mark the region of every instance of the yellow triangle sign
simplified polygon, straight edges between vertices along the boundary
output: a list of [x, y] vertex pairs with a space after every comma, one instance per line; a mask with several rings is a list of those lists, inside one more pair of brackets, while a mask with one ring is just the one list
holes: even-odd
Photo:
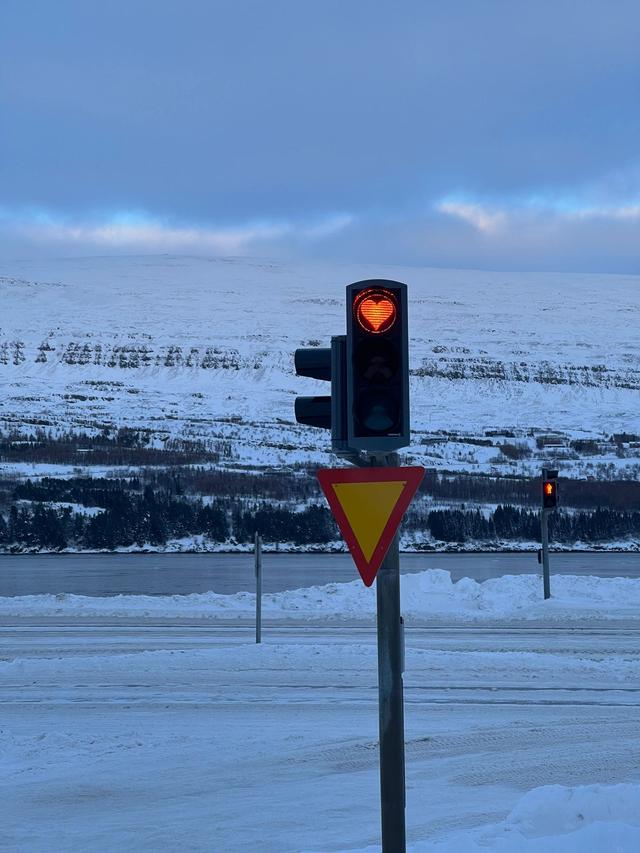
[[390, 482], [336, 483], [333, 487], [351, 528], [358, 541], [366, 561], [370, 562], [371, 558], [395, 507], [406, 485], [406, 481], [392, 481]]
[[402, 518], [424, 475], [424, 467], [404, 467], [390, 468], [364, 467], [351, 469], [325, 469], [317, 472], [317, 476], [357, 567], [366, 585], [371, 585], [391, 543]]

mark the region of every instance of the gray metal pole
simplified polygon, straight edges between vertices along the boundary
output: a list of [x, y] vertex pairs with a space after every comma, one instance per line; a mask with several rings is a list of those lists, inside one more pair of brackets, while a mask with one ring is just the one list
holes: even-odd
[[[400, 607], [399, 534], [397, 532], [378, 572], [376, 580], [379, 701], [380, 774], [382, 835], [382, 853], [406, 853], [405, 815], [406, 798], [405, 789], [404, 722], [403, 693], [403, 628]], [[397, 465], [397, 456], [393, 454], [384, 458], [382, 465]]]
[[261, 538], [257, 531], [255, 534], [255, 566], [256, 588], [256, 643], [261, 643], [261, 609], [262, 585], [262, 561]]
[[550, 598], [550, 582], [549, 559], [548, 521], [548, 511], [541, 508], [541, 531], [542, 553], [543, 577], [543, 587], [545, 600]]

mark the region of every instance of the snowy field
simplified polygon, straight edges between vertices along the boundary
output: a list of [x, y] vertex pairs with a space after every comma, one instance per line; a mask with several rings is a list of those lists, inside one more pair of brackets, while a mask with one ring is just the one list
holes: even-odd
[[[150, 429], [160, 446], [174, 435], [217, 442], [229, 461], [254, 466], [328, 462], [325, 434], [293, 423], [293, 401], [297, 394], [328, 393], [324, 383], [294, 376], [293, 353], [298, 346], [328, 346], [330, 336], [345, 332], [345, 285], [359, 279], [384, 277], [408, 282], [410, 298], [411, 376], [413, 442], [410, 461], [448, 470], [536, 474], [547, 459], [537, 451], [533, 435], [562, 432], [565, 441], [637, 432], [637, 395], [640, 384], [640, 332], [637, 276], [502, 273], [356, 265], [293, 264], [226, 258], [143, 256], [0, 263], [0, 372], [6, 391], [0, 399], [0, 424], [6, 429], [35, 425], [54, 430], [88, 430], [122, 426]], [[561, 466], [566, 476], [626, 476], [638, 462], [638, 448], [580, 458], [564, 447]], [[495, 446], [466, 443], [466, 438], [484, 437], [487, 431], [528, 446], [530, 457], [510, 460]]]
[[[253, 640], [250, 597], [229, 596], [226, 608], [203, 596], [156, 598], [156, 609], [132, 597], [106, 600], [42, 596], [3, 600], [0, 612], [0, 678], [3, 706], [0, 734], [3, 820], [0, 824], [0, 849], [17, 853], [136, 851], [258, 851], [284, 853], [375, 850], [379, 839], [376, 648], [373, 624], [374, 598], [359, 582], [272, 595], [265, 604], [264, 643], [257, 647]], [[486, 849], [498, 853], [595, 853], [640, 850], [640, 580], [554, 577], [554, 600], [543, 605], [538, 577], [518, 588], [515, 578], [453, 584], [444, 571], [402, 577], [407, 625], [405, 678], [408, 839], [413, 853], [464, 853]]]

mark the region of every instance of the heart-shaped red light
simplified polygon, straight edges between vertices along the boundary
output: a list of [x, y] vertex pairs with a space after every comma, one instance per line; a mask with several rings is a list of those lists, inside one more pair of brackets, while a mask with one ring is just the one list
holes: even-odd
[[358, 306], [358, 318], [361, 324], [364, 328], [377, 333], [386, 330], [392, 326], [395, 320], [396, 308], [394, 303], [389, 297], [382, 295], [371, 295], [362, 300]]

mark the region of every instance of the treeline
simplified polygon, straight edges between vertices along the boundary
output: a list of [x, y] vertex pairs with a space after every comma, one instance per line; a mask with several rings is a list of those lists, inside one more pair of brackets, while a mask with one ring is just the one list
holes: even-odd
[[[76, 490], [100, 488], [108, 490], [122, 486], [135, 489], [147, 484], [158, 490], [180, 495], [226, 497], [296, 502], [322, 499], [314, 468], [302, 466], [286, 471], [249, 472], [196, 466], [140, 468], [135, 478], [112, 479], [87, 477], [70, 479], [43, 478], [36, 484], [15, 484], [15, 496], [28, 499], [68, 501], [85, 503]], [[538, 478], [527, 479], [473, 475], [454, 475], [427, 470], [419, 494], [441, 502], [482, 503], [539, 507], [541, 498], [541, 484]], [[580, 509], [611, 509], [634, 511], [640, 507], [640, 482], [628, 480], [572, 480], [560, 478], [559, 483], [560, 505]]]
[[214, 439], [207, 441], [172, 438], [166, 438], [159, 447], [155, 443], [151, 431], [126, 428], [104, 428], [97, 434], [78, 432], [68, 432], [57, 435], [40, 427], [29, 433], [16, 432], [0, 435], [0, 462], [23, 462], [45, 464], [132, 466], [159, 465], [186, 465], [218, 462], [221, 458], [231, 456], [231, 444], [227, 441]]
[[71, 486], [68, 493], [98, 509], [90, 514], [68, 507], [56, 507], [44, 502], [50, 499], [52, 488], [35, 484], [25, 484], [19, 488], [20, 493], [29, 495], [27, 502], [12, 505], [7, 516], [0, 514], [0, 545], [59, 550], [69, 547], [96, 550], [149, 545], [161, 547], [170, 540], [202, 535], [214, 543], [250, 543], [257, 531], [269, 542], [291, 542], [297, 545], [325, 543], [335, 540], [338, 535], [332, 516], [326, 507], [313, 505], [296, 512], [258, 502], [251, 505], [232, 499], [208, 502], [181, 497], [165, 492], [156, 492], [148, 484], [140, 494], [120, 488], [88, 490], [82, 485]]
[[[181, 470], [179, 476], [180, 486], [185, 493], [221, 496], [232, 495], [286, 501], [304, 501], [322, 498], [315, 475], [315, 468], [310, 466], [288, 471], [267, 471], [259, 473], [207, 469], [198, 466]], [[541, 480], [537, 478], [496, 477], [485, 475], [453, 474], [427, 470], [418, 494], [443, 503], [482, 503], [539, 507], [541, 500]], [[631, 480], [574, 480], [559, 478], [560, 504], [579, 509], [605, 508], [632, 511], [640, 507], [640, 482]], [[145, 472], [145, 480], [161, 488], [172, 488], [171, 481], [177, 475], [170, 471]]]
[[[215, 543], [249, 543], [257, 530], [268, 541], [300, 545], [325, 544], [339, 539], [338, 530], [310, 471], [303, 469], [286, 472], [249, 473], [196, 468], [140, 469], [136, 475], [117, 479], [80, 477], [66, 479], [48, 478], [14, 483], [0, 494], [0, 547], [107, 549], [148, 545], [162, 547], [170, 540], [203, 535]], [[506, 481], [485, 477], [445, 476], [428, 471], [425, 490], [429, 495], [455, 504], [440, 508], [418, 500], [408, 514], [403, 529], [418, 541], [427, 537], [447, 543], [538, 541], [540, 534], [538, 507], [539, 483], [522, 480]], [[570, 511], [562, 507], [550, 515], [550, 535], [555, 541], [570, 544], [574, 542], [599, 543], [632, 537], [640, 539], [640, 499], [634, 498], [639, 484], [621, 481], [617, 483], [585, 482], [582, 498], [602, 499], [604, 488], [620, 487], [609, 495], [609, 505], [597, 505], [595, 509]], [[509, 486], [520, 498], [521, 506], [503, 499], [492, 513], [474, 507], [469, 495], [488, 503], [503, 488], [510, 495]], [[531, 487], [535, 487], [535, 506], [527, 506], [522, 497]], [[560, 500], [567, 500], [563, 489]]]
[[15, 486], [12, 497], [16, 501], [23, 500], [45, 502], [58, 502], [75, 503], [90, 507], [99, 507], [108, 508], [120, 502], [122, 493], [129, 491], [139, 492], [143, 488], [139, 477], [111, 479], [107, 478], [93, 478], [87, 477], [63, 479], [45, 477], [36, 482], [28, 480]]
[[[427, 471], [421, 487], [421, 492], [437, 500], [539, 506], [541, 501], [541, 480], [537, 478], [521, 478], [444, 474], [434, 471]], [[640, 482], [628, 480], [575, 480], [559, 478], [559, 488], [560, 502], [566, 506], [585, 509], [602, 508], [633, 510], [640, 507]]]
[[13, 500], [27, 500], [81, 503], [86, 506], [97, 506], [108, 507], [114, 493], [123, 490], [139, 491], [148, 484], [153, 490], [173, 495], [211, 496], [218, 498], [243, 498], [255, 500], [294, 501], [298, 502], [320, 496], [317, 480], [305, 474], [266, 472], [258, 474], [249, 474], [235, 471], [198, 468], [154, 468], [142, 470], [134, 476], [118, 478], [75, 477], [66, 479], [47, 477], [34, 481], [15, 482], [11, 493]]
[[229, 535], [229, 525], [225, 508], [183, 500], [177, 500], [166, 494], [157, 494], [147, 486], [141, 495], [122, 490], [102, 491], [97, 489], [95, 507], [107, 506], [91, 514], [75, 511], [70, 507], [55, 508], [43, 503], [13, 504], [6, 519], [0, 522], [0, 544], [59, 549], [71, 546], [80, 548], [113, 550], [117, 547], [148, 544], [162, 546], [170, 539], [184, 537], [195, 534], [203, 534], [215, 541], [226, 541]]
[[[296, 511], [263, 503], [252, 504], [230, 499], [207, 504], [163, 493], [157, 494], [148, 485], [141, 494], [114, 491], [109, 497], [107, 507], [93, 515], [86, 515], [69, 507], [53, 507], [44, 503], [14, 504], [6, 517], [0, 514], [0, 548], [20, 547], [61, 550], [67, 547], [94, 550], [111, 550], [121, 547], [150, 545], [162, 548], [169, 540], [202, 535], [212, 542], [234, 544], [251, 542], [258, 531], [267, 543], [292, 543], [299, 546], [328, 544], [340, 538], [330, 511], [324, 506], [311, 504], [302, 510]], [[496, 542], [538, 541], [540, 534], [539, 513], [527, 509], [501, 505], [487, 515], [478, 510], [446, 509], [433, 510], [423, 515], [414, 510], [405, 521], [404, 531], [415, 536], [419, 543], [427, 533], [435, 541], [462, 544], [472, 542], [489, 545]], [[640, 512], [629, 513], [599, 508], [593, 512], [570, 513], [560, 510], [550, 514], [549, 524], [551, 540], [569, 545], [578, 541], [596, 544], [631, 538], [640, 539]]]
[[[407, 520], [405, 531], [414, 533], [427, 529], [434, 539], [445, 542], [457, 542], [540, 541], [540, 517], [538, 512], [507, 505], [499, 505], [492, 514], [486, 515], [479, 510], [444, 509], [431, 511], [423, 518], [414, 512]], [[630, 538], [640, 539], [640, 512], [624, 512], [607, 509], [597, 509], [592, 512], [569, 513], [558, 509], [549, 515], [549, 535], [552, 540], [565, 544], [572, 544], [579, 541], [590, 543], [601, 543]]]

